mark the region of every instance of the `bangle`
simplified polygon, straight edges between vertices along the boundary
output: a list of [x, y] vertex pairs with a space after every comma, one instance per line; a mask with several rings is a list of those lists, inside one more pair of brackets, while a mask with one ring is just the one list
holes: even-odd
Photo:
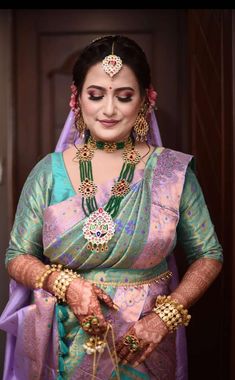
[[171, 296], [167, 296], [163, 295], [165, 296], [158, 296], [156, 300], [155, 306], [153, 310], [165, 323], [170, 332], [172, 332], [177, 329], [180, 325], [188, 326], [191, 316], [192, 315], [188, 314], [188, 310], [184, 308], [182, 304], [179, 304], [176, 300], [172, 300]]
[[60, 272], [62, 269], [62, 265], [60, 264], [54, 264], [50, 265], [45, 265], [46, 270], [41, 275], [36, 278], [35, 287], [37, 289], [43, 288], [43, 285], [45, 280], [51, 273], [56, 271]]
[[66, 301], [66, 292], [70, 284], [74, 279], [82, 277], [80, 275], [72, 270], [69, 269], [65, 269], [61, 271], [58, 277], [55, 281], [53, 285], [53, 292], [59, 302], [61, 301], [64, 302]]

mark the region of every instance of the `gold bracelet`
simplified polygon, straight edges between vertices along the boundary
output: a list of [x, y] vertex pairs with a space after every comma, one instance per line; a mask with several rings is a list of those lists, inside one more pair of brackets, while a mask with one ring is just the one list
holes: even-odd
[[165, 296], [158, 296], [156, 300], [155, 306], [153, 310], [165, 323], [170, 332], [172, 332], [177, 329], [180, 325], [188, 326], [191, 316], [192, 315], [188, 314], [188, 310], [184, 308], [182, 304], [179, 304], [176, 300], [172, 300], [171, 296], [167, 296], [163, 295]]
[[43, 285], [45, 280], [51, 273], [56, 271], [60, 272], [62, 269], [62, 265], [60, 264], [54, 264], [50, 265], [45, 265], [46, 270], [41, 275], [36, 278], [35, 287], [37, 289], [43, 288]]
[[70, 284], [74, 279], [82, 277], [79, 274], [70, 269], [65, 269], [63, 270], [62, 270], [58, 277], [55, 281], [53, 285], [53, 292], [59, 302], [60, 301], [65, 302], [66, 300], [66, 292]]

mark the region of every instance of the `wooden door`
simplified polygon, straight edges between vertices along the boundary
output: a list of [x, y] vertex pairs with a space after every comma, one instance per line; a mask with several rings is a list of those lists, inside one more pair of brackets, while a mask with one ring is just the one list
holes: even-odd
[[230, 349], [233, 338], [230, 334], [232, 322], [230, 311], [233, 303], [231, 295], [231, 284], [233, 268], [232, 230], [233, 226], [233, 148], [232, 144], [233, 138], [232, 80], [233, 76], [232, 69], [232, 12], [219, 10], [193, 10], [188, 13], [190, 78], [191, 83], [190, 100], [190, 132], [191, 150], [197, 158], [197, 174], [202, 187], [220, 241], [224, 249], [225, 261], [223, 271], [210, 290], [196, 305], [192, 310], [195, 321], [189, 331], [189, 340], [193, 340], [193, 344], [189, 345], [190, 369], [194, 368], [191, 379], [235, 379], [230, 372], [230, 365], [233, 366], [234, 357], [230, 363]]

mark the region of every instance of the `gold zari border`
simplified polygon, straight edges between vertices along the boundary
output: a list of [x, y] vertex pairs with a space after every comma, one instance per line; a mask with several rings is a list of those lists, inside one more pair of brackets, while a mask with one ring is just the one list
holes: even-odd
[[167, 271], [151, 279], [146, 280], [142, 281], [137, 281], [125, 283], [121, 282], [113, 282], [97, 281], [93, 281], [91, 280], [92, 283], [101, 286], [105, 286], [122, 287], [127, 288], [125, 287], [130, 287], [141, 286], [146, 284], [150, 284], [154, 282], [159, 283], [172, 277], [172, 273], [171, 271]]

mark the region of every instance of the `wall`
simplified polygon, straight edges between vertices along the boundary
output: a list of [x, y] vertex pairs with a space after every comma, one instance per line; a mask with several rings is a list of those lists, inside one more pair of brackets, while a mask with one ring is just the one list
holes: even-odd
[[[13, 119], [12, 104], [12, 93], [11, 89], [12, 77], [12, 54], [11, 49], [12, 45], [11, 41], [12, 37], [11, 24], [12, 26], [12, 16], [10, 10], [0, 10], [0, 50], [1, 54], [0, 63], [0, 198], [1, 202], [0, 213], [0, 255], [1, 259], [0, 270], [0, 312], [1, 312], [7, 300], [8, 288], [8, 277], [4, 265], [4, 258], [5, 250], [7, 245], [11, 220], [11, 206], [12, 202], [11, 197], [12, 182], [11, 171], [12, 166], [11, 157], [13, 136], [12, 135], [12, 123]], [[5, 334], [0, 330], [0, 378], [2, 378], [1, 373], [3, 365], [5, 338]]]

